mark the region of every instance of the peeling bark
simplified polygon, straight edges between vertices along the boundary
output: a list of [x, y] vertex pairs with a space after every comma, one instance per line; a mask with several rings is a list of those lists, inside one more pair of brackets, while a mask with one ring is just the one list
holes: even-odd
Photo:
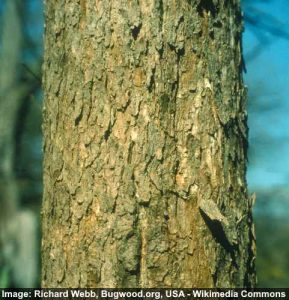
[[82, 0], [78, 1], [52, 0], [46, 2], [46, 21], [44, 77], [45, 93], [44, 116], [44, 180], [42, 270], [42, 283], [44, 287], [249, 287], [255, 285], [254, 264], [254, 244], [250, 201], [247, 194], [245, 174], [246, 170], [247, 131], [245, 102], [246, 98], [242, 77], [242, 60], [240, 44], [242, 25], [239, 1], [162, 0], [102, 1]]

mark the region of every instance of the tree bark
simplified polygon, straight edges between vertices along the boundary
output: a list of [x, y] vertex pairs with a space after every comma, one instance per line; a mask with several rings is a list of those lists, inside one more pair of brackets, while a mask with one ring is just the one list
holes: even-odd
[[42, 286], [47, 287], [250, 287], [255, 285], [254, 258], [254, 236], [251, 212], [251, 201], [247, 194], [245, 174], [246, 170], [247, 131], [245, 102], [246, 98], [242, 77], [241, 33], [242, 23], [239, 1], [168, 0], [95, 1], [90, 0], [70, 1], [46, 1], [45, 63], [44, 70], [45, 101], [44, 106], [44, 196], [43, 209]]

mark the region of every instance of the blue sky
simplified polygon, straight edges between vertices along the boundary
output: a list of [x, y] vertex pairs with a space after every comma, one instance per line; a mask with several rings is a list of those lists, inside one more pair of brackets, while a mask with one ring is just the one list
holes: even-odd
[[[289, 39], [281, 38], [268, 33], [265, 33], [261, 43], [262, 50], [259, 55], [247, 62], [247, 72], [245, 75], [245, 81], [249, 89], [249, 103], [248, 107], [249, 113], [250, 142], [251, 148], [249, 159], [248, 175], [247, 176], [249, 186], [252, 190], [258, 188], [268, 188], [283, 185], [287, 185], [289, 180], [289, 61]], [[283, 30], [289, 29], [288, 5], [288, 0], [273, 0], [269, 1], [248, 1], [246, 6], [249, 13], [253, 11], [251, 7], [263, 13], [263, 15], [256, 12], [254, 16], [260, 18], [259, 23], [272, 21], [276, 28]], [[258, 37], [247, 25], [243, 39], [245, 59], [255, 46], [259, 44]], [[270, 15], [279, 21], [271, 20]]]

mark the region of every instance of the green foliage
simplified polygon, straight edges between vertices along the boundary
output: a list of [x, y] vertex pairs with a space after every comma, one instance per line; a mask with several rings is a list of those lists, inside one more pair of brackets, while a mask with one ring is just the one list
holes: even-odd
[[10, 283], [9, 276], [9, 271], [7, 267], [3, 267], [0, 271], [0, 288], [8, 288], [9, 286], [9, 281]]
[[280, 288], [288, 287], [289, 269], [289, 245], [286, 241], [289, 235], [289, 227], [288, 222], [277, 218], [267, 219], [269, 218], [257, 218], [256, 222], [257, 240], [257, 263], [258, 285], [259, 287]]

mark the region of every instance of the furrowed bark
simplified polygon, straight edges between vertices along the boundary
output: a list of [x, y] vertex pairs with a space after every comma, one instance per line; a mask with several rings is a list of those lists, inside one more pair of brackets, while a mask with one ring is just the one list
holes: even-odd
[[162, 0], [146, 1], [89, 1], [46, 1], [45, 63], [44, 70], [45, 101], [44, 108], [44, 180], [42, 270], [43, 287], [254, 287], [254, 243], [250, 201], [247, 194], [245, 174], [246, 165], [247, 132], [245, 103], [246, 97], [242, 77], [241, 33], [242, 25], [239, 1]]

